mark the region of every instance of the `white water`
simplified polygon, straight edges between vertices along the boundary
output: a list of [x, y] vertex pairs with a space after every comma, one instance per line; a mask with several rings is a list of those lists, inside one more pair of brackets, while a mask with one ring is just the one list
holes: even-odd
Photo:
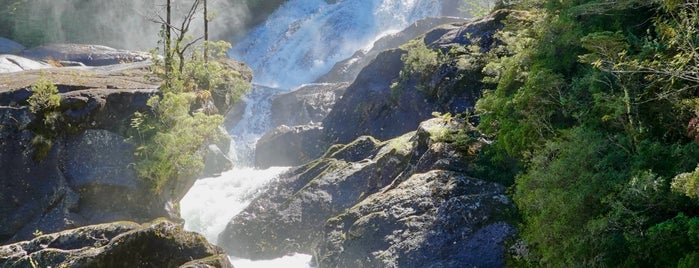
[[253, 85], [252, 91], [241, 99], [247, 104], [242, 120], [228, 131], [232, 138], [231, 149], [230, 155], [238, 166], [254, 166], [254, 155], [255, 145], [262, 135], [272, 128], [270, 121], [271, 113], [271, 101], [273, 95], [284, 92], [282, 89], [266, 87], [258, 85]]
[[[250, 167], [254, 158], [254, 145], [261, 136], [272, 127], [269, 122], [271, 96], [302, 84], [311, 82], [326, 72], [337, 62], [350, 56], [359, 49], [366, 48], [383, 34], [397, 31], [422, 18], [439, 15], [440, 0], [339, 0], [334, 4], [329, 4], [322, 0], [290, 0], [269, 17], [267, 22], [251, 32], [246, 38], [231, 50], [231, 56], [249, 64], [255, 73], [255, 89], [244, 98], [248, 106], [241, 122], [229, 131], [233, 139], [231, 154], [238, 167], [215, 178], [198, 180], [180, 203], [182, 217], [186, 220], [184, 229], [201, 233], [212, 243], [217, 243], [218, 236], [233, 217], [244, 209], [263, 187], [288, 168], [274, 168], [260, 171]], [[232, 257], [231, 262], [238, 268], [282, 267], [289, 268], [310, 268], [310, 255], [297, 254], [269, 261], [253, 261]], [[259, 84], [271, 86], [265, 88]]]
[[330, 70], [335, 63], [349, 57], [356, 51], [371, 45], [380, 35], [401, 30], [417, 20], [431, 16], [438, 16], [440, 12], [440, 0], [340, 0], [333, 4], [329, 4], [324, 0], [289, 0], [262, 25], [256, 28], [231, 50], [231, 56], [249, 64], [255, 73], [255, 81], [260, 84], [288, 89], [310, 82]]
[[[224, 229], [231, 218], [243, 210], [260, 191], [262, 187], [270, 182], [278, 175], [289, 168], [277, 167], [264, 170], [258, 170], [251, 168], [238, 168], [225, 172], [219, 177], [201, 179], [197, 181], [180, 203], [182, 217], [186, 220], [184, 226], [185, 230], [198, 232], [203, 235], [212, 243], [217, 244], [218, 236]], [[245, 259], [230, 257], [231, 263], [237, 268], [274, 268], [283, 266], [287, 268], [310, 268], [311, 255], [296, 254], [277, 259], [264, 261], [253, 261]]]

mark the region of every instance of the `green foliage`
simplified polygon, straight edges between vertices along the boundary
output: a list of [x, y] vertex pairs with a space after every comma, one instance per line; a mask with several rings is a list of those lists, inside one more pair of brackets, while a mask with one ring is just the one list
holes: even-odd
[[492, 0], [462, 0], [459, 9], [460, 12], [468, 14], [473, 17], [482, 17], [488, 15], [496, 6], [496, 1]]
[[59, 111], [61, 98], [58, 89], [54, 84], [42, 77], [30, 89], [32, 95], [28, 98], [29, 110], [36, 116], [36, 120], [30, 124], [29, 129], [33, 131], [35, 136], [32, 140], [32, 146], [34, 149], [34, 159], [38, 161], [45, 159], [53, 145], [53, 139], [58, 135], [61, 116]]
[[421, 40], [414, 40], [402, 46], [402, 48], [408, 52], [400, 58], [404, 62], [404, 66], [399, 75], [398, 81], [394, 81], [390, 88], [395, 99], [401, 95], [404, 88], [412, 84], [419, 90], [429, 94], [430, 89], [434, 87], [434, 85], [430, 85], [430, 80], [440, 65], [441, 61], [440, 56], [440, 52], [427, 47]]
[[[226, 50], [230, 45], [224, 42], [210, 44], [209, 48], [212, 56], [210, 60], [204, 62], [201, 52], [203, 48], [197, 48], [189, 56], [190, 60], [185, 62], [181, 74], [175, 67], [166, 75], [164, 61], [156, 61], [152, 71], [163, 78], [164, 82], [160, 89], [163, 95], [152, 97], [147, 104], [152, 110], [148, 113], [136, 113], [132, 121], [132, 139], [138, 143], [136, 169], [139, 176], [150, 185], [152, 192], [160, 192], [174, 189], [182, 182], [189, 178], [196, 177], [204, 167], [204, 146], [222, 138], [223, 133], [218, 129], [224, 120], [213, 104], [213, 94], [227, 96], [226, 100], [231, 103], [238, 99], [242, 94], [250, 88], [249, 84], [223, 62]], [[177, 59], [173, 57], [174, 66], [178, 65]]]
[[32, 113], [39, 114], [45, 113], [49, 111], [54, 110], [60, 106], [60, 97], [58, 89], [55, 85], [43, 77], [38, 80], [36, 84], [31, 87], [32, 95], [28, 98], [29, 108]]
[[[483, 70], [491, 87], [477, 103], [477, 113], [482, 116], [479, 128], [493, 140], [476, 164], [517, 173], [512, 189], [523, 220], [520, 234], [530, 248], [529, 258], [518, 263], [523, 265], [565, 267], [642, 267], [695, 266], [698, 260], [699, 186], [699, 148], [690, 138], [697, 140], [697, 127], [688, 121], [698, 122], [696, 65], [699, 5], [691, 1], [593, 1], [589, 0], [557, 1], [523, 0], [511, 5], [528, 10], [525, 14], [514, 15], [496, 38], [504, 47], [488, 54], [490, 62]], [[500, 176], [498, 172], [489, 172], [477, 168], [482, 177]]]
[[136, 154], [138, 161], [136, 166], [139, 177], [146, 180], [151, 186], [154, 192], [163, 191], [165, 186], [169, 183], [182, 181], [188, 178], [197, 176], [203, 168], [203, 146], [209, 142], [217, 139], [219, 135], [224, 135], [217, 129], [224, 119], [219, 115], [206, 115], [202, 113], [190, 114], [190, 106], [196, 97], [191, 93], [179, 93], [167, 92], [161, 97], [154, 97], [149, 101], [149, 105], [153, 110], [153, 115], [136, 114], [132, 122], [132, 127], [136, 130], [140, 143]]

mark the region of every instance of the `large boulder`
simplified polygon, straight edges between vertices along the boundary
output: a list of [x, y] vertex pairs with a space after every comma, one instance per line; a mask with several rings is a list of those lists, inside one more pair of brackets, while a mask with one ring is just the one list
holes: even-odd
[[[331, 143], [346, 143], [362, 135], [370, 135], [380, 139], [389, 139], [403, 134], [416, 128], [420, 122], [430, 118], [435, 111], [445, 113], [462, 113], [471, 110], [480, 96], [484, 86], [482, 82], [482, 69], [487, 62], [480, 60], [467, 50], [463, 50], [463, 55], [437, 67], [428, 77], [400, 77], [404, 67], [402, 57], [409, 52], [403, 47], [382, 52], [358, 74], [357, 78], [347, 89], [342, 97], [322, 122]], [[509, 13], [508, 11], [500, 11], [479, 20], [465, 23], [455, 23], [442, 25], [417, 38], [414, 42], [421, 42], [431, 49], [447, 54], [453, 49], [457, 50], [468, 45], [477, 45], [483, 52], [498, 44], [493, 41], [493, 36]], [[463, 64], [465, 58], [470, 64]]]
[[304, 85], [290, 92], [276, 95], [273, 97], [271, 109], [271, 120], [272, 126], [276, 126], [285, 125], [289, 126], [302, 125], [321, 122], [327, 115], [349, 84], [347, 83], [324, 83], [322, 84], [310, 84]]
[[[321, 267], [467, 267], [471, 266], [500, 267], [504, 265], [505, 243], [515, 229], [503, 220], [509, 217], [512, 204], [505, 195], [505, 187], [469, 176], [473, 168], [470, 163], [483, 143], [471, 126], [456, 118], [439, 118], [423, 122], [417, 130], [387, 141], [381, 142], [369, 136], [364, 136], [347, 145], [334, 145], [321, 158], [283, 174], [278, 181], [271, 185], [242, 212], [231, 220], [217, 241], [233, 255], [256, 259], [272, 258], [295, 252], [313, 254]], [[465, 129], [473, 138], [466, 144], [458, 144], [452, 136]]]
[[255, 152], [255, 166], [258, 168], [268, 168], [272, 166], [297, 166], [308, 162], [322, 155], [325, 149], [328, 145], [324, 143], [323, 131], [322, 127], [315, 125], [307, 125], [290, 127], [285, 125], [282, 125], [267, 133], [257, 142]]
[[278, 257], [295, 252], [311, 253], [316, 241], [320, 239], [323, 224], [329, 218], [341, 213], [363, 199], [368, 194], [387, 184], [405, 168], [410, 152], [409, 148], [384, 144], [366, 135], [351, 144], [333, 147], [325, 156], [315, 161], [292, 170], [282, 175], [279, 180], [231, 221], [217, 241], [232, 255], [255, 259], [262, 259]]
[[[45, 71], [26, 71], [10, 74], [0, 74], [0, 120], [3, 126], [0, 130], [0, 184], [6, 186], [0, 196], [0, 242], [17, 241], [30, 238], [35, 231], [54, 232], [83, 225], [125, 219], [144, 221], [168, 215], [164, 208], [165, 201], [153, 196], [137, 178], [132, 166], [134, 146], [124, 137], [134, 111], [146, 111], [146, 100], [157, 93], [157, 83], [152, 83], [141, 76], [111, 75], [72, 69], [50, 69]], [[61, 123], [49, 132], [56, 137], [47, 142], [52, 145], [42, 159], [35, 159], [42, 140], [33, 130], [44, 123], [28, 110], [27, 99], [31, 94], [30, 87], [43, 77], [58, 85], [61, 95]]]
[[142, 225], [131, 222], [117, 222], [83, 227], [50, 234], [40, 234], [34, 239], [0, 247], [0, 266], [5, 267], [213, 267], [228, 268], [233, 267], [221, 249], [209, 243], [199, 234], [183, 231], [180, 225], [161, 219]]
[[432, 170], [425, 173], [414, 174], [394, 188], [370, 196], [346, 212], [327, 221], [316, 258], [321, 267], [505, 267], [505, 241], [514, 234], [514, 228], [499, 218], [507, 214], [512, 202], [505, 196], [505, 186], [481, 180], [456, 172], [441, 170]]
[[132, 51], [122, 50], [100, 45], [70, 44], [49, 44], [22, 51], [21, 55], [28, 58], [45, 61], [55, 61], [58, 65], [60, 62], [75, 63], [80, 63], [89, 66], [100, 66], [124, 63], [144, 61], [150, 58], [149, 53]]

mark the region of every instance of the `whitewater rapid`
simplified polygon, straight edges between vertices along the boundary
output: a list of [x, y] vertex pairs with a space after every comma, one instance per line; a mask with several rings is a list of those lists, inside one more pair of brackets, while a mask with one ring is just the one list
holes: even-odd
[[335, 63], [347, 58], [360, 49], [368, 49], [380, 36], [402, 30], [416, 21], [428, 17], [440, 16], [441, 7], [440, 0], [340, 0], [330, 4], [324, 0], [289, 0], [268, 18], [266, 22], [253, 30], [231, 50], [230, 55], [247, 63], [254, 70], [256, 83], [274, 87], [290, 89], [305, 83], [310, 83], [331, 69]]
[[[283, 167], [277, 167], [264, 170], [243, 167], [230, 170], [218, 177], [199, 179], [180, 203], [181, 214], [185, 221], [184, 230], [197, 232], [203, 235], [212, 243], [217, 244], [219, 235], [225, 228], [230, 219], [243, 210], [265, 185], [273, 181], [275, 177], [289, 168]], [[310, 268], [311, 255], [297, 254], [273, 260], [255, 261], [233, 257], [235, 252], [229, 252], [231, 263], [237, 268], [274, 268], [278, 267], [293, 268]]]
[[[270, 121], [270, 109], [272, 96], [311, 82], [332, 68], [334, 64], [349, 57], [359, 49], [369, 49], [372, 43], [385, 34], [400, 31], [416, 21], [428, 17], [439, 16], [440, 0], [340, 0], [329, 3], [324, 0], [289, 0], [268, 18], [266, 22], [252, 31], [229, 52], [232, 57], [246, 62], [255, 72], [253, 91], [242, 99], [246, 104], [246, 110], [241, 121], [228, 131], [233, 140], [230, 156], [236, 163], [236, 168], [224, 173], [219, 177], [198, 180], [180, 203], [181, 214], [185, 221], [185, 229], [203, 234], [210, 241], [216, 245], [219, 235], [234, 216], [239, 213], [260, 193], [261, 189], [289, 168], [273, 168], [265, 170], [252, 169], [255, 144], [263, 134], [272, 128]], [[275, 260], [263, 261], [253, 261], [231, 257], [234, 267], [269, 267], [304, 268], [311, 267], [309, 255], [296, 254]], [[227, 252], [234, 256], [236, 252]]]

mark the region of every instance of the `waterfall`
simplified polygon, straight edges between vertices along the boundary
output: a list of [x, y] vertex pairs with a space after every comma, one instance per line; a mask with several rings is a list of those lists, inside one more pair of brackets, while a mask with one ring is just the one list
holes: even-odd
[[252, 31], [230, 51], [231, 56], [249, 64], [254, 71], [256, 82], [273, 87], [292, 88], [312, 81], [329, 70], [336, 62], [346, 59], [358, 50], [368, 47], [381, 35], [402, 30], [412, 23], [422, 18], [440, 15], [440, 0], [341, 0], [331, 4], [324, 0], [289, 0], [268, 18], [266, 22]]
[[242, 101], [246, 103], [245, 112], [241, 121], [228, 131], [232, 138], [231, 150], [230, 154], [232, 159], [236, 161], [236, 165], [241, 166], [254, 166], [254, 154], [255, 146], [260, 137], [272, 128], [270, 121], [271, 113], [271, 100], [274, 95], [285, 91], [277, 88], [272, 88], [254, 84], [250, 93], [243, 97]]
[[[440, 0], [288, 0], [261, 25], [252, 31], [230, 51], [230, 55], [249, 64], [255, 73], [254, 88], [243, 100], [247, 105], [243, 119], [229, 131], [233, 139], [232, 158], [236, 160], [237, 167], [215, 178], [207, 178], [197, 181], [181, 202], [181, 213], [185, 221], [185, 229], [198, 232], [214, 243], [230, 219], [245, 208], [263, 187], [289, 168], [272, 168], [264, 171], [252, 168], [255, 144], [264, 133], [273, 127], [269, 124], [271, 96], [312, 81], [329, 70], [337, 62], [349, 57], [357, 50], [366, 48], [383, 35], [401, 30], [417, 20], [430, 16], [439, 16]], [[235, 267], [309, 267], [310, 256], [299, 254], [272, 261], [251, 261], [232, 258]]]

